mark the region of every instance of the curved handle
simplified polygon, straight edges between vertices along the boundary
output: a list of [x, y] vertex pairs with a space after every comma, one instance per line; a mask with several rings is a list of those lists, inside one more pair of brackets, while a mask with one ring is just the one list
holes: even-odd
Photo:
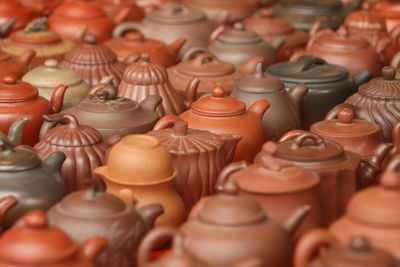
[[229, 24], [220, 24], [222, 25], [218, 25], [211, 33], [209, 39], [209, 44], [213, 43], [222, 33], [232, 28]]
[[168, 128], [172, 128], [176, 122], [183, 121], [185, 121], [176, 115], [167, 115], [163, 117], [154, 125], [153, 130], [156, 131]]
[[128, 22], [123, 22], [125, 23], [121, 23], [116, 26], [113, 31], [113, 37], [115, 38], [119, 38], [123, 37], [126, 33], [130, 32], [134, 32], [139, 31], [137, 32], [142, 32], [143, 25], [142, 23]]
[[250, 163], [249, 163], [245, 161], [239, 161], [230, 164], [224, 167], [224, 168], [220, 173], [217, 179], [216, 186], [215, 185], [216, 190], [220, 192], [223, 191], [225, 183], [228, 181], [230, 176], [234, 173], [250, 166]]
[[189, 49], [185, 51], [181, 58], [181, 61], [185, 61], [190, 60], [196, 57], [200, 54], [202, 53], [206, 53], [207, 49], [203, 47], [190, 47]]
[[306, 140], [311, 140], [313, 143], [314, 147], [317, 147], [318, 149], [322, 149], [326, 148], [326, 144], [323, 138], [315, 134], [310, 133], [306, 132], [294, 138], [292, 143], [291, 148], [295, 150], [301, 149], [301, 148]]
[[327, 247], [329, 248], [338, 245], [338, 242], [334, 236], [325, 229], [313, 229], [302, 236], [297, 245], [294, 254], [294, 267], [305, 267], [310, 266], [309, 264], [315, 257], [319, 255], [321, 247]]
[[307, 132], [303, 130], [297, 129], [298, 130], [293, 130], [288, 132], [281, 137], [278, 142], [278, 143], [283, 142], [294, 139], [296, 137], [302, 134], [307, 133]]
[[68, 124], [71, 128], [75, 128], [79, 127], [79, 124], [75, 116], [74, 116], [70, 114], [54, 113], [56, 114], [47, 115], [43, 115], [44, 122], [43, 123], [41, 127], [39, 135], [39, 139], [42, 140], [49, 130], [55, 127], [59, 124]]
[[400, 51], [398, 51], [393, 57], [391, 61], [390, 66], [394, 67], [396, 70], [400, 69]]
[[377, 44], [376, 49], [380, 57], [381, 61], [384, 61], [385, 56], [384, 54], [386, 50], [392, 42], [391, 38], [387, 37], [379, 39], [379, 40]]
[[400, 25], [396, 25], [390, 32], [389, 34], [393, 41], [397, 44], [399, 43], [400, 33]]
[[367, 70], [362, 70], [364, 71], [359, 72], [353, 79], [354, 88], [356, 89], [363, 84], [367, 82], [372, 78], [372, 74], [371, 72]]
[[207, 53], [202, 53], [197, 55], [193, 60], [193, 64], [199, 67], [205, 67], [209, 65], [210, 64], [215, 64], [219, 62], [220, 62], [213, 54], [206, 52]]
[[101, 253], [103, 251], [108, 247], [108, 240], [104, 238], [99, 236], [97, 237], [93, 237], [87, 240], [81, 245], [80, 250], [80, 255], [84, 258], [90, 261], [92, 264], [95, 260]]
[[303, 72], [319, 66], [325, 65], [329, 64], [326, 61], [320, 58], [309, 56], [301, 56], [294, 64], [293, 62], [292, 68], [297, 72]]
[[269, 109], [270, 105], [270, 103], [265, 99], [260, 99], [262, 100], [258, 100], [251, 105], [248, 110], [250, 112], [257, 116], [260, 120], [262, 120], [266, 111]]

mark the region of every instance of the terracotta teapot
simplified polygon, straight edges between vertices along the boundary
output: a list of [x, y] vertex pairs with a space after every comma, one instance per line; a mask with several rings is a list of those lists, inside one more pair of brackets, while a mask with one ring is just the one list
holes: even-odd
[[68, 88], [64, 96], [63, 109], [73, 106], [87, 96], [90, 89], [90, 87], [77, 72], [67, 67], [60, 66], [57, 60], [53, 59], [49, 59], [45, 61], [43, 66], [37, 67], [29, 71], [22, 77], [22, 81], [27, 82], [31, 84], [38, 89], [40, 95], [49, 100], [51, 99], [51, 95], [59, 84], [64, 84], [68, 86]]
[[34, 209], [48, 210], [53, 205], [62, 199], [66, 192], [65, 185], [60, 175], [61, 166], [65, 159], [65, 154], [61, 152], [55, 152], [42, 161], [36, 154], [28, 150], [17, 149], [14, 147], [22, 143], [23, 127], [28, 123], [28, 118], [16, 120], [10, 128], [8, 138], [0, 132], [0, 157], [1, 161], [0, 168], [0, 197], [12, 195], [18, 200], [18, 204], [9, 213], [5, 218], [4, 223], [7, 227], [11, 226], [14, 222], [27, 212]]
[[294, 260], [294, 267], [323, 267], [327, 266], [336, 267], [351, 267], [355, 266], [376, 267], [381, 266], [394, 267], [398, 266], [398, 263], [392, 255], [385, 251], [372, 248], [368, 241], [369, 240], [362, 236], [353, 236], [347, 245], [343, 246], [339, 245], [338, 242], [334, 236], [324, 229], [314, 229], [304, 235], [298, 243], [295, 251]]
[[64, 93], [68, 87], [64, 85], [59, 85], [53, 92], [50, 101], [38, 95], [38, 90], [29, 83], [18, 81], [16, 77], [12, 75], [4, 76], [0, 84], [0, 131], [6, 133], [7, 133], [10, 125], [17, 119], [27, 117], [31, 119], [25, 127], [24, 134], [23, 143], [29, 145], [33, 145], [37, 143], [39, 135], [40, 128], [43, 122], [43, 115], [59, 112], [62, 108]]
[[241, 137], [237, 135], [219, 135], [206, 131], [192, 129], [188, 129], [188, 123], [181, 121], [170, 121], [166, 123], [158, 125], [158, 130], [149, 132], [146, 134], [158, 138], [167, 148], [172, 157], [173, 166], [178, 172], [177, 177], [174, 181], [175, 187], [182, 197], [188, 210], [189, 211], [196, 202], [202, 197], [215, 194], [215, 186], [218, 175], [225, 165], [229, 164], [233, 159], [236, 147]]
[[392, 134], [392, 129], [397, 122], [400, 115], [400, 108], [398, 108], [398, 103], [400, 103], [400, 80], [396, 78], [396, 70], [392, 67], [387, 67], [382, 68], [382, 77], [376, 78], [362, 85], [358, 89], [358, 91], [347, 99], [344, 104], [340, 104], [332, 109], [327, 115], [325, 119], [332, 119], [336, 117], [339, 110], [343, 108], [349, 108], [353, 110], [356, 118], [365, 120], [377, 123], [382, 129], [384, 140], [386, 142], [391, 142]]
[[[44, 123], [39, 134], [41, 139], [33, 148], [41, 158], [45, 158], [50, 154], [56, 151], [64, 152], [66, 156], [66, 160], [62, 166], [61, 173], [69, 193], [84, 188], [84, 183], [85, 179], [90, 178], [94, 179], [97, 177], [91, 172], [96, 168], [105, 164], [105, 158], [107, 150], [122, 138], [119, 136], [113, 136], [106, 140], [103, 140], [101, 134], [93, 128], [88, 126], [80, 125], [75, 117], [69, 114], [55, 114], [48, 116], [44, 116]], [[54, 127], [59, 124], [63, 124], [56, 127]]]
[[0, 0], [0, 24], [2, 24], [9, 20], [11, 18], [15, 18], [18, 20], [12, 25], [11, 30], [13, 32], [24, 28], [26, 24], [30, 22], [34, 17], [34, 15], [32, 11], [23, 7], [21, 3], [18, 1]]
[[51, 14], [62, 2], [64, 0], [19, 0], [20, 3], [26, 8], [30, 10], [37, 16], [47, 16]]
[[157, 95], [151, 95], [146, 98], [140, 103], [124, 97], [117, 97], [118, 91], [116, 87], [110, 84], [112, 77], [104, 77], [101, 83], [92, 87], [87, 97], [72, 107], [64, 110], [63, 113], [74, 115], [82, 125], [86, 125], [95, 128], [105, 139], [115, 134], [120, 134], [124, 135], [141, 133], [145, 133], [153, 128], [154, 125], [159, 118], [156, 112], [156, 108], [162, 101], [161, 97]]
[[233, 27], [221, 25], [214, 30], [210, 37], [210, 44], [207, 49], [221, 60], [225, 61], [237, 66], [243, 64], [248, 60], [256, 56], [262, 57], [264, 60], [264, 65], [268, 66], [275, 62], [277, 52], [287, 40], [283, 37], [280, 37], [274, 40], [271, 44], [267, 42], [259, 35], [257, 33], [247, 29], [243, 23], [235, 23]]
[[388, 31], [391, 31], [400, 25], [399, 14], [400, 4], [395, 2], [389, 1], [383, 0], [385, 1], [381, 1], [373, 6], [373, 10], [383, 16], [386, 22], [386, 24]]
[[239, 101], [232, 97], [226, 95], [223, 87], [215, 87], [211, 96], [204, 97], [196, 101], [191, 105], [191, 109], [182, 113], [179, 117], [175, 116], [166, 116], [158, 121], [153, 130], [158, 130], [160, 126], [171, 121], [175, 121], [180, 119], [187, 122], [189, 128], [209, 131], [218, 134], [235, 134], [243, 137], [238, 143], [233, 161], [244, 160], [252, 162], [257, 152], [261, 149], [262, 145], [266, 140], [266, 135], [262, 126], [262, 119], [266, 111], [270, 106], [267, 100], [259, 100], [254, 103], [246, 110], [246, 106], [244, 102]]
[[29, 49], [35, 50], [36, 55], [30, 64], [31, 68], [41, 66], [46, 60], [51, 58], [53, 59], [62, 60], [65, 54], [75, 46], [75, 45], [72, 41], [60, 38], [59, 36], [47, 28], [47, 19], [42, 17], [33, 21], [26, 25], [24, 29], [13, 33], [7, 38], [0, 43], [0, 47], [3, 51], [17, 57]]
[[177, 175], [177, 170], [173, 167], [171, 157], [166, 147], [156, 138], [151, 136], [138, 134], [125, 136], [122, 140], [112, 147], [108, 155], [106, 165], [95, 169], [94, 173], [101, 176], [106, 185], [107, 191], [119, 197], [128, 205], [134, 205], [136, 199], [138, 208], [151, 203], [158, 203], [162, 205], [165, 213], [156, 219], [156, 226], [166, 225], [173, 226], [177, 226], [181, 224], [185, 217], [186, 213], [184, 204], [181, 198], [173, 186], [174, 180]]
[[36, 54], [35, 50], [29, 49], [28, 49], [20, 55], [16, 57], [12, 57], [11, 55], [0, 50], [0, 79], [2, 79], [6, 76], [9, 75], [13, 75], [18, 79], [22, 77], [28, 70], [28, 68], [30, 64], [34, 58]]
[[358, 235], [362, 235], [368, 238], [372, 246], [392, 253], [399, 261], [400, 257], [400, 247], [397, 245], [400, 237], [400, 225], [399, 220], [398, 205], [400, 197], [400, 176], [398, 172], [400, 165], [400, 157], [395, 157], [389, 164], [385, 171], [380, 178], [380, 185], [372, 186], [360, 191], [353, 196], [347, 207], [346, 215], [336, 221], [330, 226], [330, 230], [341, 243], [348, 243], [352, 236]]
[[305, 50], [295, 52], [290, 59], [292, 61], [297, 60], [300, 56], [307, 55], [321, 58], [332, 64], [340, 65], [348, 69], [352, 77], [364, 70], [370, 71], [374, 77], [379, 76], [381, 68], [383, 67], [383, 53], [390, 43], [390, 39], [386, 38], [378, 40], [377, 49], [371, 45], [367, 39], [350, 33], [346, 27], [342, 27], [336, 32], [330, 29], [324, 29], [311, 36]]
[[100, 42], [106, 41], [112, 37], [113, 28], [124, 20], [130, 11], [130, 7], [123, 8], [116, 14], [112, 18], [108, 17], [101, 3], [95, 0], [69, 0], [63, 2], [52, 14], [49, 18], [48, 22], [51, 30], [64, 38], [72, 40], [76, 39], [76, 33], [86, 27], [88, 33], [94, 34]]
[[101, 0], [99, 1], [102, 6], [108, 17], [113, 18], [119, 15], [119, 12], [122, 12], [122, 10], [127, 9], [129, 10], [128, 14], [124, 16], [123, 20], [120, 22], [125, 21], [140, 21], [145, 17], [145, 13], [143, 9], [139, 7], [136, 3], [136, 0]]
[[[95, 260], [107, 246], [107, 240], [101, 237], [94, 237], [87, 240], [79, 246], [70, 239], [62, 230], [48, 225], [48, 219], [45, 213], [39, 209], [28, 213], [23, 218], [23, 225], [14, 227], [5, 232], [0, 239], [0, 266], [15, 267], [29, 266], [36, 267], [93, 267]], [[25, 248], [22, 252], [19, 248]]]
[[138, 32], [130, 32], [119, 38], [114, 38], [103, 43], [112, 49], [114, 53], [118, 56], [118, 60], [122, 61], [131, 55], [135, 53], [149, 53], [151, 61], [159, 63], [167, 68], [174, 65], [178, 63], [178, 56], [181, 49], [186, 41], [184, 38], [179, 38], [169, 45], [168, 45], [162, 41], [156, 39], [146, 38], [142, 33]]
[[305, 95], [307, 94], [308, 90], [307, 86], [303, 84], [297, 84], [295, 85], [287, 91], [286, 90], [284, 84], [277, 78], [271, 75], [263, 73], [262, 63], [258, 63], [254, 74], [247, 75], [240, 79], [236, 84], [231, 94], [235, 98], [244, 102], [247, 106], [259, 100], [265, 99], [271, 104], [271, 108], [266, 113], [262, 120], [264, 130], [270, 140], [278, 141], [283, 134], [291, 130], [297, 129], [301, 127], [300, 104]]
[[96, 259], [95, 266], [104, 267], [132, 267], [136, 266], [136, 252], [141, 241], [145, 234], [153, 228], [155, 219], [164, 211], [160, 204], [150, 204], [138, 209], [126, 204], [116, 196], [105, 192], [100, 183], [92, 180], [87, 189], [69, 194], [60, 202], [51, 208], [47, 213], [50, 224], [55, 227], [62, 229], [76, 243], [81, 244], [88, 239], [97, 236], [101, 236], [107, 239], [109, 244], [108, 248]]
[[162, 103], [158, 106], [156, 110], [159, 116], [163, 116], [169, 114], [178, 115], [187, 110], [195, 99], [199, 80], [194, 78], [188, 83], [185, 92], [186, 96], [184, 100], [175, 90], [169, 81], [166, 69], [159, 63], [149, 61], [149, 54], [141, 54], [140, 60], [135, 63], [128, 66], [124, 72], [120, 86], [118, 88], [118, 96], [125, 97], [140, 102], [142, 101], [150, 95], [159, 95], [162, 99]]

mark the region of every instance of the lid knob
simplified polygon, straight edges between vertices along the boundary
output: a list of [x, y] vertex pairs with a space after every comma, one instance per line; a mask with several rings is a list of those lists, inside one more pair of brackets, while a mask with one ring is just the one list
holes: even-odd
[[144, 41], [144, 35], [140, 32], [130, 32], [128, 33], [124, 36], [124, 38], [125, 40], [135, 42], [140, 42]]
[[354, 116], [354, 112], [353, 110], [348, 108], [344, 108], [339, 111], [338, 116], [339, 122], [345, 124], [351, 124], [353, 122]]
[[348, 31], [347, 27], [343, 26], [341, 27], [337, 30], [338, 35], [341, 37], [347, 37], [349, 35], [349, 31]]
[[175, 122], [173, 130], [174, 130], [174, 135], [177, 136], [186, 136], [188, 133], [188, 123], [183, 121], [179, 121]]
[[223, 186], [223, 193], [230, 195], [238, 195], [239, 191], [239, 187], [236, 182], [228, 180]]
[[3, 82], [4, 84], [11, 85], [16, 84], [17, 80], [17, 77], [14, 75], [7, 75], [3, 77]]
[[222, 98], [225, 96], [225, 91], [223, 87], [219, 86], [218, 86], [214, 88], [212, 92], [212, 95], [213, 97]]
[[58, 61], [54, 59], [49, 59], [45, 61], [44, 66], [48, 68], [57, 68], [58, 66]]
[[393, 67], [389, 66], [385, 66], [382, 70], [382, 73], [381, 73], [384, 80], [394, 80], [396, 76], [396, 69]]
[[143, 62], [147, 62], [147, 64], [150, 60], [149, 61], [150, 57], [150, 54], [148, 53], [141, 53], [140, 56], [140, 61]]
[[30, 228], [41, 229], [46, 228], [48, 225], [48, 219], [46, 215], [43, 211], [39, 210], [35, 210], [26, 214], [24, 218], [24, 222], [26, 226]]
[[[389, 170], [385, 171], [381, 178], [381, 187], [382, 185], [385, 189], [392, 190], [399, 190], [400, 188], [400, 174], [398, 173], [394, 170]], [[390, 165], [389, 163], [389, 165], [388, 168]]]
[[358, 237], [354, 237], [350, 242], [350, 246], [349, 244], [350, 249], [353, 249], [359, 251], [363, 251], [368, 252], [366, 251], [371, 251], [371, 249], [370, 245], [368, 241], [365, 237], [359, 236]]
[[243, 31], [245, 30], [245, 26], [244, 23], [240, 22], [236, 22], [233, 26], [233, 29]]
[[92, 45], [96, 45], [98, 42], [97, 37], [96, 35], [92, 33], [89, 33], [85, 35], [83, 41], [85, 44]]

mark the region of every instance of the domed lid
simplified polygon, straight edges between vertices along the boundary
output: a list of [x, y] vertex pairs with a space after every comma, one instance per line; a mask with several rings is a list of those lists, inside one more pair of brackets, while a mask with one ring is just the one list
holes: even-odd
[[94, 145], [100, 143], [102, 140], [101, 134], [93, 128], [88, 126], [79, 125], [78, 121], [73, 115], [67, 114], [55, 114], [51, 115], [44, 115], [44, 119], [48, 122], [52, 122], [56, 124], [61, 123], [66, 125], [61, 125], [51, 129], [46, 133], [42, 140], [53, 145], [68, 147], [80, 147]]
[[338, 246], [328, 250], [326, 253], [323, 253], [320, 259], [324, 266], [370, 266], [395, 267], [397, 264], [395, 258], [387, 252], [385, 251], [371, 248], [371, 247], [367, 239], [360, 236], [358, 236], [351, 239], [348, 246]]
[[273, 75], [278, 77], [284, 82], [313, 84], [314, 83], [326, 83], [344, 80], [349, 77], [349, 73], [347, 69], [343, 67], [333, 64], [329, 64], [324, 60], [320, 58], [313, 57], [307, 56], [302, 56], [297, 61], [291, 62], [291, 61], [279, 63], [272, 65], [268, 67], [267, 72]]
[[191, 8], [178, 3], [168, 3], [163, 5], [159, 8], [149, 13], [145, 18], [153, 21], [164, 24], [183, 24], [197, 21], [206, 20], [206, 15], [202, 10]]
[[2, 235], [0, 239], [0, 259], [9, 262], [13, 262], [32, 266], [37, 264], [44, 263], [48, 264], [52, 262], [64, 260], [75, 256], [78, 251], [78, 246], [62, 231], [57, 228], [51, 227], [48, 224], [48, 220], [46, 215], [43, 211], [35, 210], [27, 213], [23, 218], [23, 226], [18, 226], [11, 228]]
[[233, 25], [233, 28], [227, 30], [220, 34], [217, 39], [218, 40], [225, 43], [236, 44], [238, 45], [243, 44], [248, 44], [252, 43], [263, 42], [263, 38], [255, 32], [246, 29], [244, 24], [240, 22], [238, 22]]
[[3, 79], [0, 84], [0, 103], [11, 103], [28, 101], [34, 99], [38, 97], [38, 90], [30, 84], [26, 82], [18, 81], [14, 75], [5, 75]]
[[362, 85], [358, 88], [358, 93], [359, 93], [368, 97], [379, 98], [385, 99], [386, 98], [391, 99], [400, 97], [400, 80], [396, 78], [396, 69], [389, 66], [387, 66], [382, 69], [382, 77], [375, 78], [366, 83]]
[[27, 24], [24, 30], [13, 33], [10, 36], [11, 41], [14, 42], [29, 45], [43, 45], [57, 43], [61, 41], [61, 39], [58, 35], [51, 31], [47, 27], [47, 18], [41, 17]]
[[93, 19], [102, 17], [106, 17], [106, 14], [99, 2], [94, 0], [74, 0], [70, 1], [66, 1], [61, 4], [57, 9], [53, 16], [57, 16], [61, 15], [70, 19]]
[[348, 206], [346, 216], [350, 219], [354, 220], [358, 222], [380, 227], [400, 227], [400, 211], [399, 207], [400, 199], [400, 175], [397, 171], [400, 167], [400, 157], [395, 157], [389, 164], [385, 171], [380, 178], [380, 185], [366, 188], [366, 189], [360, 191], [352, 197]]
[[80, 64], [93, 65], [111, 63], [117, 61], [117, 57], [115, 53], [108, 47], [102, 44], [98, 43], [96, 35], [92, 34], [86, 34], [83, 41], [83, 44], [79, 45], [75, 47], [67, 53], [64, 57], [64, 61], [71, 62], [71, 63]]
[[386, 32], [386, 23], [384, 17], [378, 13], [370, 10], [370, 6], [367, 2], [363, 4], [363, 9], [351, 12], [345, 19], [344, 25], [350, 28], [363, 29], [367, 30], [382, 31]]
[[233, 173], [230, 178], [238, 183], [240, 189], [248, 192], [264, 194], [282, 194], [298, 192], [309, 189], [318, 185], [320, 180], [317, 174], [303, 169], [299, 167], [294, 167], [291, 162], [276, 158], [274, 155], [276, 153], [277, 145], [273, 142], [268, 142], [264, 144], [261, 152], [260, 163], [252, 165], [240, 171]]
[[235, 182], [229, 181], [223, 185], [223, 191], [214, 196], [209, 197], [202, 206], [197, 215], [197, 219], [205, 222], [211, 224], [225, 226], [240, 226], [258, 223], [265, 221], [267, 217], [264, 210], [257, 201], [245, 195], [239, 194], [239, 188]]
[[67, 67], [59, 66], [58, 61], [54, 59], [49, 59], [44, 62], [44, 66], [40, 66], [33, 69], [28, 72], [23, 76], [22, 80], [29, 83], [33, 84], [37, 87], [46, 87], [50, 88], [55, 87], [61, 84], [67, 85], [72, 87], [82, 82], [82, 78], [78, 73], [71, 69]]
[[365, 49], [370, 47], [369, 41], [363, 38], [356, 35], [350, 34], [349, 33], [346, 27], [342, 27], [338, 30], [339, 31], [321, 35], [315, 39], [315, 44], [331, 49], [356, 50]]
[[[154, 48], [155, 49], [167, 49], [167, 45], [163, 42], [159, 40], [146, 38], [141, 32], [129, 32], [123, 36], [122, 39], [122, 43], [121, 40], [117, 39], [119, 44], [125, 47], [136, 48], [142, 48], [146, 47], [146, 49]], [[159, 53], [163, 53], [163, 51], [158, 51]], [[167, 53], [167, 51], [164, 52]]]
[[204, 53], [198, 54], [195, 58], [184, 61], [180, 63], [176, 66], [177, 70], [181, 73], [187, 75], [199, 77], [217, 77], [229, 75], [235, 72], [235, 66], [227, 62], [221, 61], [215, 57], [212, 53]]
[[261, 93], [266, 94], [281, 91], [285, 89], [283, 82], [278, 78], [274, 76], [267, 74], [263, 72], [262, 63], [260, 62], [256, 64], [256, 69], [254, 74], [250, 74], [243, 77], [237, 82], [234, 90], [239, 90], [244, 92], [253, 93]]
[[274, 17], [273, 9], [269, 7], [265, 7], [260, 9], [251, 17], [246, 18], [244, 21], [246, 28], [254, 31], [261, 35], [265, 36], [274, 35], [282, 35], [290, 33], [295, 30], [291, 23], [285, 19], [278, 17]]
[[214, 88], [211, 95], [200, 99], [192, 103], [191, 107], [191, 111], [196, 114], [203, 116], [218, 117], [232, 116], [239, 115], [246, 113], [246, 104], [230, 96], [226, 96], [223, 88], [218, 86]]

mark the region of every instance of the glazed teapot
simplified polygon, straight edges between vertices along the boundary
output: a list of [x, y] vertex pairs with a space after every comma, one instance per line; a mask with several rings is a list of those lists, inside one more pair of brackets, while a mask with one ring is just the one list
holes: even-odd
[[28, 49], [18, 56], [14, 57], [11, 55], [0, 50], [0, 79], [1, 79], [8, 75], [13, 75], [18, 79], [22, 77], [28, 70], [29, 65], [30, 65], [34, 58], [36, 54], [35, 50], [29, 49]]
[[255, 73], [242, 77], [236, 84], [231, 94], [231, 96], [243, 102], [247, 105], [263, 99], [267, 100], [271, 105], [265, 116], [262, 119], [263, 128], [269, 139], [277, 142], [281, 136], [287, 132], [301, 127], [300, 104], [302, 100], [308, 91], [308, 87], [304, 84], [296, 84], [286, 91], [284, 84], [277, 77], [263, 73], [262, 63], [257, 63]]
[[[23, 7], [21, 3], [18, 1], [0, 0], [0, 24], [6, 23], [10, 18], [17, 18], [16, 22], [12, 24], [11, 31], [14, 32], [24, 28], [26, 24], [30, 22], [34, 17], [34, 15], [32, 11]], [[0, 37], [4, 37], [6, 36], [2, 36]]]
[[95, 128], [101, 134], [103, 138], [107, 138], [115, 134], [120, 134], [125, 135], [132, 134], [145, 133], [152, 129], [159, 117], [156, 112], [156, 108], [162, 101], [161, 97], [157, 95], [151, 95], [146, 98], [140, 103], [124, 97], [117, 97], [118, 91], [116, 87], [110, 83], [113, 77], [105, 76], [101, 82], [90, 89], [88, 96], [77, 104], [70, 108], [63, 110], [63, 113], [74, 115], [82, 125], [86, 125]]
[[126, 204], [116, 196], [104, 192], [104, 188], [99, 181], [92, 180], [87, 186], [87, 189], [71, 193], [49, 210], [47, 214], [50, 224], [64, 231], [75, 243], [82, 244], [86, 240], [95, 236], [101, 236], [107, 239], [109, 243], [108, 247], [95, 261], [96, 266], [103, 267], [132, 267], [136, 266], [136, 252], [142, 239], [148, 231], [152, 229], [155, 221], [158, 216], [163, 213], [163, 207], [159, 204], [149, 204], [138, 209]]
[[[70, 239], [62, 230], [48, 225], [48, 219], [45, 213], [40, 210], [34, 210], [26, 214], [23, 218], [23, 222], [21, 226], [16, 226], [10, 229], [3, 234], [0, 239], [0, 266], [19, 267], [25, 266], [38, 267], [90, 267], [94, 266], [94, 261], [107, 246], [107, 240], [101, 237], [94, 237], [87, 240], [79, 246]], [[24, 248], [22, 252], [19, 248]]]
[[179, 120], [175, 121], [167, 121], [163, 124], [158, 124], [157, 131], [151, 131], [146, 134], [158, 138], [167, 148], [172, 157], [172, 161], [174, 166], [178, 172], [177, 177], [174, 181], [175, 187], [182, 197], [188, 211], [192, 208], [195, 203], [202, 197], [215, 194], [215, 186], [218, 175], [225, 165], [229, 164], [233, 159], [236, 147], [241, 137], [237, 135], [229, 135], [225, 134], [217, 135], [208, 131], [189, 129], [187, 123]]

